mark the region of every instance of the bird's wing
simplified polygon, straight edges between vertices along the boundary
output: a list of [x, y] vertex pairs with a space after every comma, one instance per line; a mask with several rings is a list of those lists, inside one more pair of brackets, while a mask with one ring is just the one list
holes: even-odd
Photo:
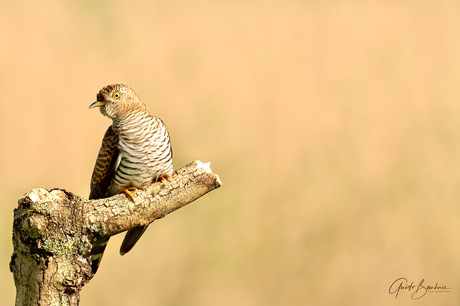
[[91, 183], [89, 199], [98, 199], [107, 197], [115, 173], [117, 161], [120, 153], [118, 147], [118, 136], [110, 125], [104, 136], [91, 179]]
[[[113, 129], [111, 125], [105, 133], [92, 175], [91, 180], [90, 192], [89, 199], [98, 199], [108, 197], [108, 193], [114, 176], [117, 165], [117, 160], [119, 159], [118, 136]], [[109, 240], [109, 237], [96, 237], [94, 241], [92, 241], [91, 258], [92, 274], [94, 275], [97, 271], [101, 261], [104, 251]]]

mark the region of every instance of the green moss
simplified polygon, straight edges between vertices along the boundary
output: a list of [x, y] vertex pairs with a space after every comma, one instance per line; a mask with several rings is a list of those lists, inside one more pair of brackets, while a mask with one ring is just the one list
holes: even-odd
[[46, 201], [48, 202], [38, 203], [40, 204], [31, 205], [30, 209], [35, 210], [41, 212], [45, 212], [48, 214], [50, 214], [53, 210], [52, 206], [51, 205], [52, 202], [50, 202]]
[[106, 202], [105, 205], [108, 207], [117, 206], [122, 207], [126, 206], [126, 200], [122, 199], [120, 200], [111, 200]]
[[87, 252], [91, 245], [89, 240], [87, 236], [85, 234], [83, 237], [82, 235], [82, 240], [80, 245], [79, 254], [83, 254], [87, 253]]
[[74, 243], [75, 243], [74, 238], [67, 236], [67, 240], [63, 241], [61, 241], [57, 239], [46, 239], [44, 242], [44, 249], [48, 252], [52, 253], [56, 255], [62, 255], [69, 252], [73, 247]]
[[106, 235], [106, 230], [104, 226], [91, 225], [89, 228], [92, 232], [96, 232], [98, 235], [102, 236]]

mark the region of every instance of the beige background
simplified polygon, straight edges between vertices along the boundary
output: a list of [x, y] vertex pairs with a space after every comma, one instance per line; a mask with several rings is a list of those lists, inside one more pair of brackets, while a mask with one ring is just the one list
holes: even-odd
[[[33, 187], [63, 188], [85, 197], [89, 192], [89, 180], [102, 136], [110, 121], [95, 110], [87, 110], [101, 87], [119, 81], [133, 86], [150, 110], [165, 121], [171, 133], [175, 155], [175, 169], [193, 160], [211, 161], [213, 170], [221, 175], [224, 187], [152, 225], [133, 251], [122, 258], [117, 254], [122, 236], [112, 238], [97, 276], [82, 291], [82, 305], [407, 305], [456, 305], [460, 299], [460, 5], [458, 1], [181, 1], [26, 1], [0, 3], [0, 184], [1, 188], [0, 301], [4, 304], [14, 304], [14, 284], [8, 265], [12, 251], [11, 232], [13, 211], [19, 197]], [[387, 291], [392, 281], [400, 277], [453, 287], [450, 293], [431, 293], [414, 303], [405, 291], [397, 299]]]

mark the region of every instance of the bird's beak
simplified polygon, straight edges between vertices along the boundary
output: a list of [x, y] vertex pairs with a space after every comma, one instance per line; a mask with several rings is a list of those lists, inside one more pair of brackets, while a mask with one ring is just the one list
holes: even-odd
[[89, 109], [97, 107], [100, 107], [107, 103], [107, 101], [95, 101], [97, 102], [93, 102], [89, 107]]

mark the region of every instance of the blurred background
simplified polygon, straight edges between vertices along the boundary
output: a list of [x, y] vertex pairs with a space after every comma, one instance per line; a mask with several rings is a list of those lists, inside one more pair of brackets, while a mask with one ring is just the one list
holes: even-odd
[[4, 305], [14, 304], [15, 292], [13, 277], [8, 268], [12, 251], [11, 232], [14, 209], [20, 196], [34, 187], [62, 188], [85, 197], [89, 194], [89, 181], [102, 138], [110, 121], [95, 110], [87, 110], [100, 88], [113, 83], [126, 83], [135, 89], [152, 113], [164, 119], [173, 140], [175, 170], [194, 160], [210, 161], [212, 169], [221, 176], [223, 187], [153, 224], [131, 253], [122, 257], [117, 254], [123, 235], [112, 237], [97, 275], [82, 291], [80, 305], [404, 305], [412, 301], [407, 291], [397, 296], [388, 294], [391, 283], [401, 276], [412, 282], [452, 287], [449, 293], [427, 293], [416, 305], [454, 305], [460, 302], [460, 92], [460, 2], [452, 0], [440, 1], [237, 1], [53, 1], [41, 2], [26, 0], [0, 3], [0, 197], [0, 299]]

